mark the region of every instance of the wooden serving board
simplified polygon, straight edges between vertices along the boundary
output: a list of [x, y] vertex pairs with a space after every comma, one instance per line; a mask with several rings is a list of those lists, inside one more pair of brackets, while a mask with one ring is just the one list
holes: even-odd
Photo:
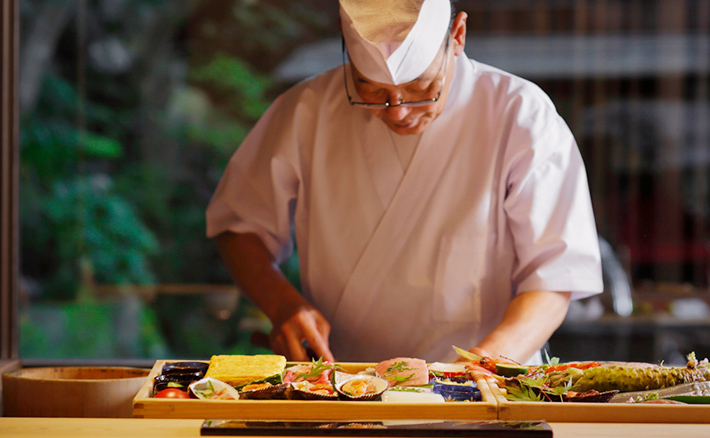
[[[421, 420], [488, 420], [497, 418], [497, 401], [484, 379], [477, 382], [482, 395], [481, 402], [412, 403], [396, 403], [376, 401], [365, 402], [347, 401], [256, 400], [236, 400], [156, 399], [151, 397], [154, 377], [160, 374], [164, 363], [173, 361], [160, 360], [156, 362], [146, 380], [133, 400], [133, 418], [231, 419], [254, 420]], [[345, 372], [356, 373], [374, 365], [370, 363], [339, 363]]]
[[507, 400], [502, 390], [494, 379], [485, 379], [498, 404], [498, 420], [544, 420], [548, 422], [574, 422], [639, 423], [710, 423], [710, 405], [694, 405], [626, 403], [540, 402], [520, 402]]

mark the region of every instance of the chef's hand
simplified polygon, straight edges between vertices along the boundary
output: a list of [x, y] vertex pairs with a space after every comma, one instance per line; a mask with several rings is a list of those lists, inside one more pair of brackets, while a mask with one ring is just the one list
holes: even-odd
[[330, 332], [330, 325], [320, 312], [313, 307], [304, 305], [289, 313], [282, 321], [276, 320], [272, 321], [273, 328], [269, 336], [271, 348], [277, 354], [281, 354], [293, 361], [310, 361], [311, 357], [304, 346], [304, 342], [309, 345], [316, 357], [321, 357], [325, 361], [334, 362], [334, 358], [329, 348], [328, 340]]
[[251, 233], [235, 233], [228, 231], [216, 236], [217, 247], [226, 267], [244, 295], [257, 305], [271, 321], [274, 327], [269, 337], [270, 344], [274, 352], [284, 355], [290, 360], [301, 361], [310, 361], [310, 357], [302, 343], [307, 342], [316, 355], [332, 362], [333, 358], [328, 346], [328, 338], [330, 331], [330, 325], [320, 313], [304, 299], [278, 268], [271, 253], [258, 235]]

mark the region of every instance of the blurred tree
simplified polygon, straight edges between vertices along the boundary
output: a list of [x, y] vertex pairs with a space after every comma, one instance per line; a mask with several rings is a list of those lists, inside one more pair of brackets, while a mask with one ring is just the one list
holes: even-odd
[[[22, 326], [23, 352], [35, 356], [147, 355], [162, 351], [160, 336], [173, 342], [171, 349], [188, 353], [245, 348], [246, 342], [236, 334], [240, 318], [250, 316], [247, 305], [225, 321], [217, 321], [192, 298], [156, 299], [150, 306], [114, 321], [140, 327], [139, 334], [152, 340], [140, 348], [108, 347], [107, 336], [120, 337], [121, 328], [105, 323], [109, 310], [90, 296], [92, 281], [108, 284], [193, 283], [230, 283], [212, 243], [204, 237], [204, 211], [227, 161], [278, 90], [267, 75], [296, 45], [308, 42], [337, 27], [337, 4], [323, 0], [293, 2], [236, 0], [23, 0], [21, 4], [21, 188], [22, 274], [31, 288], [32, 303], [65, 302], [52, 321], [83, 319], [83, 324], [60, 324], [39, 330], [37, 313], [25, 313]], [[295, 257], [284, 268], [294, 283], [299, 282]], [[58, 348], [61, 338], [63, 332], [66, 348]], [[81, 336], [83, 329], [95, 342]], [[88, 268], [90, 280], [81, 273]]]

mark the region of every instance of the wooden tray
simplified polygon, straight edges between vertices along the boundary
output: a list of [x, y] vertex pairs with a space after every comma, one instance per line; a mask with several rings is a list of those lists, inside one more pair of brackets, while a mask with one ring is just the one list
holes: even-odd
[[[156, 362], [146, 380], [133, 400], [133, 418], [183, 418], [206, 419], [279, 420], [478, 420], [497, 419], [497, 407], [495, 398], [485, 380], [479, 380], [478, 384], [482, 394], [482, 402], [415, 403], [386, 403], [378, 401], [365, 402], [341, 401], [259, 400], [239, 400], [229, 401], [186, 399], [156, 399], [151, 397], [154, 376], [160, 375], [163, 364], [174, 361], [161, 360]], [[374, 365], [365, 363], [338, 363], [347, 372], [356, 373]]]
[[544, 420], [548, 422], [575, 422], [640, 423], [710, 423], [710, 405], [688, 404], [687, 405], [606, 403], [593, 403], [571, 402], [567, 403], [545, 402], [519, 402], [507, 400], [494, 379], [486, 379], [489, 388], [498, 403], [498, 420]]

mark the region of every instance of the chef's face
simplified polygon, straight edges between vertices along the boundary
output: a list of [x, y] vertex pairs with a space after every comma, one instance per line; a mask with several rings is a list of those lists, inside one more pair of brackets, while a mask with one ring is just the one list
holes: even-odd
[[427, 70], [415, 80], [405, 84], [395, 85], [376, 82], [371, 80], [360, 73], [355, 66], [351, 64], [354, 85], [358, 94], [363, 101], [368, 103], [399, 102], [413, 102], [437, 98], [435, 102], [414, 106], [393, 104], [385, 108], [367, 108], [371, 113], [379, 118], [395, 133], [401, 135], [412, 135], [422, 133], [442, 112], [446, 103], [450, 86], [454, 73], [454, 57], [462, 53], [465, 40], [465, 24], [466, 14], [461, 11], [454, 21], [448, 44], [443, 44], [439, 52]]

